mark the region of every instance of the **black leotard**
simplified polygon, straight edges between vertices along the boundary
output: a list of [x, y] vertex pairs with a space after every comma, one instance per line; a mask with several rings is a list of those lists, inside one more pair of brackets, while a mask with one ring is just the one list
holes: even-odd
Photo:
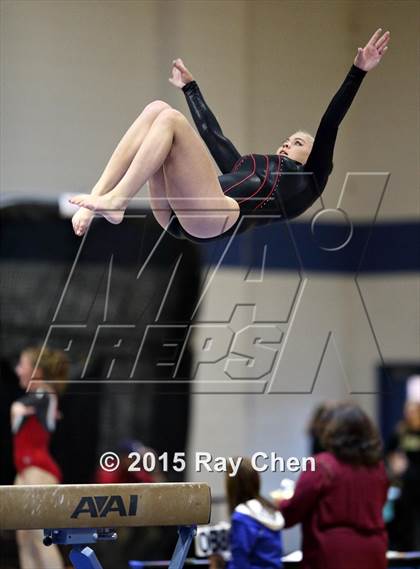
[[270, 223], [276, 218], [291, 219], [303, 213], [318, 199], [325, 187], [333, 166], [333, 151], [339, 126], [351, 104], [366, 72], [353, 65], [342, 84], [330, 103], [320, 122], [309, 157], [305, 165], [290, 159], [284, 155], [267, 155], [253, 154], [241, 156], [230, 140], [225, 137], [217, 120], [206, 103], [195, 80], [186, 84], [183, 89], [194, 121], [199, 133], [222, 172], [219, 181], [224, 193], [237, 201], [240, 207], [240, 215], [236, 223], [228, 230], [217, 237], [209, 238], [195, 238], [184, 230], [176, 216], [174, 216], [167, 230], [171, 235], [197, 242], [205, 242], [230, 235], [235, 232], [240, 233], [253, 226]]

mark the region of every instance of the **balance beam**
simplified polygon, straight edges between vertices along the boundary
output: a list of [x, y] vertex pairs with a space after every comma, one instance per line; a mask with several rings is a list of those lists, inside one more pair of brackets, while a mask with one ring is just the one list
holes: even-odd
[[192, 483], [157, 483], [155, 484], [116, 484], [0, 486], [0, 529], [14, 530], [21, 529], [118, 527], [137, 526], [177, 526], [207, 524], [210, 518], [211, 502], [210, 488], [206, 484]]

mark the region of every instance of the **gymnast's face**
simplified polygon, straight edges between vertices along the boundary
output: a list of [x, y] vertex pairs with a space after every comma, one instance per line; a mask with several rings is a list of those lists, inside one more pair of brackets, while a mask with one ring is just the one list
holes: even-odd
[[19, 361], [15, 369], [15, 371], [19, 379], [19, 384], [22, 389], [27, 389], [32, 379], [41, 379], [42, 371], [38, 370], [36, 374], [34, 374], [34, 367], [31, 359], [29, 355], [23, 352], [20, 357]]
[[305, 164], [312, 149], [313, 143], [313, 137], [307, 133], [300, 131], [298, 131], [284, 140], [281, 146], [277, 149], [276, 154], [287, 155], [291, 159], [300, 163]]

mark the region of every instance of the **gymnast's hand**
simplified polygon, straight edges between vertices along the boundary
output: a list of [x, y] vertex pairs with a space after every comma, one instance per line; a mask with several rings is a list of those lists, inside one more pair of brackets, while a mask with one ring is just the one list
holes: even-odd
[[186, 67], [183, 62], [180, 58], [173, 60], [172, 67], [172, 75], [169, 79], [169, 82], [175, 86], [181, 89], [188, 83], [194, 80], [193, 76], [190, 72]]
[[380, 28], [372, 36], [364, 48], [358, 48], [358, 51], [354, 61], [355, 66], [365, 71], [369, 71], [378, 65], [382, 58], [388, 47], [387, 45], [390, 39], [390, 32], [388, 31], [381, 35], [382, 29]]

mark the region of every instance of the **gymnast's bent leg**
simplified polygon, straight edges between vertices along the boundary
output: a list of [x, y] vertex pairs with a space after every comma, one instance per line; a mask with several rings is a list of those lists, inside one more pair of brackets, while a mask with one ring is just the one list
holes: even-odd
[[[146, 106], [142, 112], [130, 127], [124, 135], [117, 146], [99, 179], [93, 188], [92, 194], [97, 195], [104, 195], [114, 188], [126, 172], [154, 121], [162, 111], [171, 108], [167, 103], [157, 100]], [[80, 236], [85, 233], [95, 213], [85, 208], [80, 208], [77, 213], [73, 216], [73, 226], [76, 234]]]
[[148, 187], [149, 185], [149, 194], [151, 209], [158, 223], [166, 230], [173, 212], [173, 211], [167, 198], [166, 182], [163, 165], [149, 180]]
[[220, 235], [234, 224], [239, 216], [239, 204], [233, 199], [225, 196], [219, 183], [216, 170], [204, 144], [183, 115], [173, 109], [166, 109], [161, 112], [155, 120], [125, 174], [115, 188], [104, 196], [82, 195], [76, 196], [69, 201], [75, 204], [101, 213], [112, 223], [122, 222], [124, 211], [129, 201], [149, 179], [163, 167], [166, 186], [166, 195], [169, 203], [185, 230], [193, 236], [204, 238]]

